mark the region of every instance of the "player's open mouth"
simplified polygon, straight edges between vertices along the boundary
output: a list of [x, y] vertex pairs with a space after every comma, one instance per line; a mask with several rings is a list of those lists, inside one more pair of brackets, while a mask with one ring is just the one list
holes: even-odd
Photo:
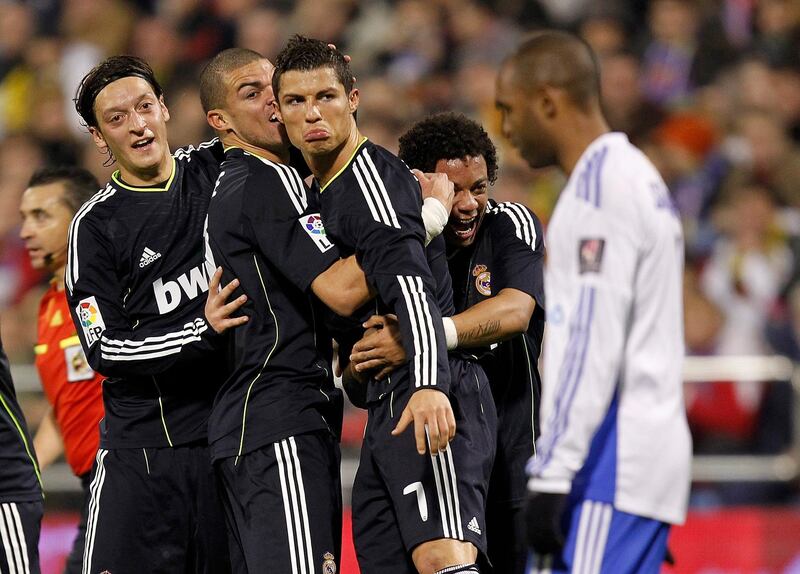
[[460, 239], [469, 239], [474, 234], [478, 219], [479, 217], [475, 216], [467, 219], [457, 219], [451, 218], [449, 221], [449, 225], [456, 236]]
[[269, 116], [268, 121], [271, 123], [278, 123], [279, 121], [277, 115], [274, 113]]
[[131, 145], [135, 149], [143, 149], [148, 148], [155, 138], [151, 136], [150, 138], [146, 138], [135, 142]]

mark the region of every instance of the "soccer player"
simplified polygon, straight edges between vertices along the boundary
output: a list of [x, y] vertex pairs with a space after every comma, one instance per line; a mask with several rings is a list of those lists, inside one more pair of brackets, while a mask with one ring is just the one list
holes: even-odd
[[226, 375], [216, 338], [204, 319], [203, 308], [208, 285], [203, 252], [203, 226], [222, 155], [221, 144], [212, 142], [170, 153], [166, 124], [170, 116], [151, 68], [139, 58], [118, 55], [102, 62], [84, 77], [75, 96], [76, 107], [98, 149], [109, 154], [119, 165], [110, 182], [79, 209], [71, 225], [65, 278], [68, 302], [89, 366], [107, 377], [103, 385], [105, 413], [90, 489], [91, 493], [83, 572], [222, 572], [230, 571], [224, 518], [209, 457], [207, 423], [213, 397]]
[[496, 100], [505, 133], [533, 168], [559, 165], [569, 177], [549, 224], [546, 287], [549, 333], [545, 345], [542, 408], [542, 434], [537, 443], [538, 453], [528, 464], [530, 498], [526, 510], [529, 542], [535, 550], [531, 572], [656, 573], [664, 557], [669, 524], [684, 521], [688, 495], [691, 447], [682, 394], [681, 368], [683, 355], [682, 300], [683, 241], [681, 227], [663, 180], [648, 159], [620, 133], [611, 133], [601, 110], [597, 62], [590, 48], [571, 33], [543, 30], [526, 41], [504, 62], [498, 75]]
[[247, 302], [240, 308], [248, 320], [233, 331], [232, 372], [217, 396], [209, 423], [212, 457], [222, 486], [234, 572], [262, 572], [266, 564], [277, 572], [331, 573], [339, 566], [341, 541], [341, 493], [338, 438], [342, 415], [342, 394], [333, 384], [329, 358], [331, 348], [317, 324], [321, 320], [310, 296], [312, 292], [339, 314], [348, 316], [372, 298], [363, 273], [352, 256], [344, 261], [326, 236], [318, 212], [313, 211], [305, 185], [297, 171], [289, 165], [289, 146], [284, 127], [274, 118], [271, 63], [256, 52], [235, 47], [218, 54], [201, 73], [201, 100], [210, 124], [227, 150], [208, 213], [206, 257], [211, 271], [221, 264], [226, 283], [235, 278]]
[[[359, 96], [344, 56], [322, 42], [295, 36], [277, 58], [273, 86], [280, 116], [292, 143], [299, 147], [316, 179], [326, 231], [344, 253], [354, 253], [378, 295], [377, 308], [396, 314], [410, 360], [386, 381], [369, 381], [366, 396], [370, 414], [353, 492], [354, 538], [363, 573], [422, 572], [479, 572], [475, 563], [479, 549], [485, 553], [484, 508], [488, 475], [494, 451], [495, 412], [483, 370], [470, 362], [448, 359], [440, 308], [442, 287], [452, 295], [450, 285], [436, 285], [423, 246], [426, 234], [420, 213], [421, 205], [420, 186], [406, 166], [392, 154], [368, 141], [359, 133], [354, 118]], [[413, 433], [403, 431], [413, 422]], [[456, 420], [451, 401], [458, 407]]]
[[[489, 378], [498, 414], [497, 450], [487, 502], [488, 555], [495, 571], [512, 574], [524, 572], [528, 548], [523, 536], [523, 507], [526, 489], [525, 464], [534, 453], [534, 441], [538, 433], [538, 415], [541, 383], [537, 367], [544, 326], [544, 292], [543, 276], [544, 244], [541, 222], [525, 205], [510, 202], [498, 203], [489, 198], [488, 189], [497, 177], [497, 158], [494, 144], [480, 125], [462, 115], [445, 113], [432, 116], [416, 124], [400, 138], [400, 158], [412, 168], [443, 173], [455, 184], [455, 195], [448, 223], [444, 230], [450, 274], [453, 282], [456, 315], [451, 318], [457, 333], [457, 346], [479, 355]], [[393, 332], [396, 328], [390, 317], [373, 317], [364, 324], [368, 328], [383, 326], [367, 335], [353, 347], [352, 361], [358, 370], [380, 369], [383, 374], [405, 358]]]
[[43, 509], [43, 497], [39, 467], [23, 415], [18, 403], [8, 361], [0, 340], [0, 542], [0, 571], [22, 574], [40, 574], [38, 545]]
[[32, 441], [42, 469], [63, 453], [74, 474], [80, 479], [84, 497], [77, 534], [66, 563], [65, 573], [74, 574], [81, 572], [89, 502], [89, 478], [99, 443], [99, 423], [103, 416], [102, 387], [103, 376], [92, 370], [87, 361], [71, 318], [64, 287], [64, 270], [66, 265], [68, 228], [75, 213], [100, 187], [95, 177], [86, 170], [75, 167], [42, 168], [33, 175], [22, 197], [20, 208], [22, 219], [20, 237], [24, 242], [34, 268], [47, 270], [52, 273], [50, 287], [41, 300], [38, 321], [38, 343], [35, 348], [37, 370], [50, 406]]

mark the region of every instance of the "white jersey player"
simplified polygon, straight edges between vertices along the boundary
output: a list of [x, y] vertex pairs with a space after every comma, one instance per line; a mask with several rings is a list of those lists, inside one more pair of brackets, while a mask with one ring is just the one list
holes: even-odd
[[684, 521], [689, 488], [691, 443], [683, 405], [681, 370], [683, 356], [682, 299], [683, 247], [681, 226], [663, 181], [649, 160], [620, 133], [610, 133], [600, 110], [596, 65], [589, 47], [573, 36], [562, 32], [542, 32], [529, 39], [504, 65], [498, 81], [498, 106], [504, 114], [504, 130], [534, 168], [557, 163], [570, 175], [547, 229], [548, 258], [545, 277], [548, 329], [545, 341], [541, 439], [537, 443], [537, 456], [528, 463], [530, 497], [527, 510], [528, 538], [537, 554], [531, 560], [531, 572], [658, 572], [665, 555], [669, 525]]

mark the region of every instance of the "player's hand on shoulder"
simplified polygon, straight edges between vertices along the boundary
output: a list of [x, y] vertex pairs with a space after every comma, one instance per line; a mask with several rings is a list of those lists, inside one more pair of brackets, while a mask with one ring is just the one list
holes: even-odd
[[208, 323], [216, 333], [221, 334], [229, 329], [242, 325], [248, 321], [248, 316], [232, 317], [230, 316], [244, 305], [247, 300], [247, 296], [243, 294], [232, 301], [227, 303], [228, 299], [239, 286], [239, 280], [235, 279], [228, 283], [224, 288], [220, 289], [220, 283], [222, 275], [222, 268], [218, 267], [210, 280], [207, 300], [205, 306], [205, 316]]
[[421, 188], [423, 200], [429, 197], [437, 199], [446, 209], [449, 215], [454, 198], [454, 185], [444, 173], [424, 173], [414, 168], [412, 171], [419, 181]]
[[555, 493], [529, 492], [526, 499], [525, 510], [526, 535], [529, 546], [539, 555], [558, 554], [562, 550], [565, 540], [562, 525], [562, 518], [567, 498], [567, 494]]
[[448, 396], [439, 390], [429, 389], [422, 389], [413, 393], [401, 415], [399, 422], [392, 432], [393, 437], [403, 433], [413, 421], [417, 452], [424, 456], [429, 445], [431, 455], [435, 455], [447, 448], [448, 442], [455, 437], [456, 429], [456, 423]]
[[375, 373], [371, 376], [377, 380], [382, 380], [387, 376], [397, 367], [405, 363], [407, 359], [405, 351], [402, 345], [401, 333], [396, 315], [388, 314], [386, 315], [374, 315], [362, 325], [366, 330], [362, 338], [354, 345], [349, 358], [354, 372], [362, 376]]

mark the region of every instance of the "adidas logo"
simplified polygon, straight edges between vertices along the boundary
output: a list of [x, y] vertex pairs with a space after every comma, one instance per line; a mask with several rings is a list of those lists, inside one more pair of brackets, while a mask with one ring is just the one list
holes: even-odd
[[468, 529], [479, 535], [482, 535], [482, 532], [478, 524], [476, 517], [473, 517], [469, 522], [467, 526]]
[[161, 254], [153, 251], [147, 247], [145, 247], [139, 262], [139, 267], [143, 268], [156, 260], [161, 257]]

